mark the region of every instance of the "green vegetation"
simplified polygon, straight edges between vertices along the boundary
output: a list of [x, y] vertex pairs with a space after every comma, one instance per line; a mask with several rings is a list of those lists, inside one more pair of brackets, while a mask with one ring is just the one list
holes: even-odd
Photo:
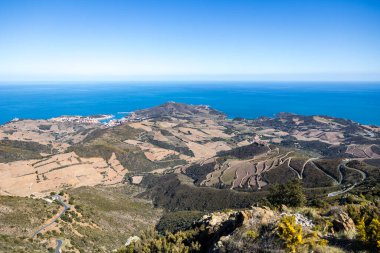
[[296, 223], [295, 218], [294, 216], [284, 216], [281, 220], [278, 226], [277, 231], [278, 235], [283, 242], [287, 250], [291, 252], [296, 252], [297, 247], [303, 243], [302, 226]]
[[55, 204], [49, 204], [42, 200], [22, 197], [0, 196], [0, 252], [46, 252], [46, 245], [41, 244], [37, 239], [31, 239], [30, 237], [32, 233], [44, 223], [53, 212], [59, 209], [59, 205]]
[[270, 188], [268, 198], [269, 202], [273, 205], [278, 206], [283, 204], [289, 206], [294, 207], [298, 207], [302, 206], [306, 203], [306, 199], [301, 181], [296, 179], [296, 180], [289, 181], [288, 183], [279, 185], [274, 185]]
[[144, 193], [140, 194], [139, 196], [152, 199], [154, 204], [172, 211], [186, 210], [203, 211], [209, 211], [222, 210], [228, 208], [246, 208], [260, 201], [268, 193], [264, 191], [254, 192], [239, 192], [226, 189], [218, 189], [207, 187], [200, 187], [194, 186], [191, 179], [183, 175], [167, 174], [168, 175], [158, 176], [153, 175], [145, 176], [143, 184], [147, 189]]
[[181, 231], [174, 234], [173, 233], [169, 233], [164, 236], [160, 235], [154, 230], [148, 230], [141, 235], [141, 240], [134, 241], [129, 245], [124, 248], [117, 251], [117, 253], [148, 253], [152, 252], [163, 253], [180, 253], [199, 252], [200, 250], [200, 244], [194, 241], [194, 235], [198, 232], [195, 230]]
[[255, 231], [253, 230], [248, 230], [246, 233], [247, 237], [249, 237], [249, 238], [254, 240], [255, 239], [260, 235]]
[[51, 129], [52, 125], [40, 125], [37, 127], [41, 130], [46, 131]]
[[364, 201], [359, 204], [350, 204], [346, 206], [347, 212], [350, 216], [355, 222], [357, 231], [357, 237], [366, 245], [371, 248], [376, 248], [380, 251], [380, 215], [379, 202], [376, 202], [375, 205], [373, 203]]
[[23, 236], [10, 235], [4, 234], [0, 234], [0, 252], [13, 253], [25, 253], [29, 252], [38, 253], [45, 253], [47, 248], [47, 244], [45, 243], [41, 244], [39, 240], [37, 239], [33, 239]]
[[328, 244], [327, 240], [321, 239], [317, 234], [314, 230], [308, 233], [303, 230], [301, 225], [297, 223], [294, 216], [283, 216], [277, 228], [277, 233], [280, 238], [283, 242], [287, 251], [292, 252], [299, 252], [300, 245], [307, 246], [308, 250], [306, 251], [312, 250], [313, 247], [317, 245], [323, 246]]
[[373, 218], [369, 223], [368, 226], [365, 222], [363, 217], [357, 226], [359, 238], [364, 242], [374, 247], [378, 248], [379, 251], [380, 249], [380, 222], [377, 218]]
[[[73, 247], [89, 252], [108, 252], [123, 245], [128, 237], [141, 231], [141, 230], [154, 225], [158, 220], [162, 211], [157, 208], [153, 208], [149, 202], [131, 197], [138, 192], [138, 189], [132, 186], [126, 186], [124, 187], [82, 187], [66, 191], [73, 200], [75, 209], [80, 215], [70, 210], [66, 212], [62, 221], [62, 231]], [[82, 235], [78, 237], [78, 233]]]
[[148, 141], [154, 145], [164, 149], [172, 150], [177, 152], [181, 154], [188, 155], [186, 156], [194, 157], [194, 153], [186, 146], [182, 144], [181, 146], [171, 144], [171, 143], [161, 141], [153, 139], [154, 138], [149, 138]]
[[111, 128], [103, 129], [98, 129], [92, 132], [86, 137], [82, 143], [69, 147], [67, 151], [73, 151], [78, 155], [82, 157], [101, 157], [107, 161], [111, 158], [112, 154], [114, 153], [121, 164], [131, 172], [148, 172], [160, 168], [164, 168], [186, 163], [181, 159], [176, 160], [164, 161], [157, 163], [153, 162], [146, 158], [143, 151], [137, 147], [123, 142], [128, 139], [137, 139], [141, 131], [128, 126], [128, 124]]
[[186, 170], [185, 174], [193, 179], [194, 179], [194, 183], [199, 185], [202, 181], [206, 178], [207, 174], [213, 171], [216, 164], [216, 162], [209, 162], [211, 163], [206, 163], [201, 165], [197, 163], [190, 165]]
[[175, 212], [165, 212], [161, 218], [156, 226], [156, 229], [161, 233], [168, 231], [169, 232], [175, 232], [189, 228], [193, 223], [195, 221], [200, 219], [205, 214], [204, 212], [194, 211], [179, 211]]
[[4, 163], [21, 160], [34, 159], [42, 158], [41, 153], [51, 153], [51, 148], [45, 145], [40, 144], [36, 142], [28, 141], [29, 142], [24, 141], [2, 140], [0, 140], [0, 162]]
[[217, 155], [222, 157], [225, 156], [230, 156], [235, 157], [239, 159], [246, 159], [251, 158], [254, 156], [262, 154], [268, 151], [268, 147], [267, 147], [262, 144], [255, 143], [241, 147], [235, 148], [231, 150], [227, 151], [219, 151]]

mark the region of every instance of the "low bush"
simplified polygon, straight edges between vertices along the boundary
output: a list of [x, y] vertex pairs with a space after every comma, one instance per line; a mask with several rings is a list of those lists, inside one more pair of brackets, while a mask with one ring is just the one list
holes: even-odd
[[327, 240], [321, 239], [318, 235], [316, 231], [308, 231], [310, 232], [303, 231], [302, 226], [296, 222], [295, 216], [283, 216], [277, 228], [277, 234], [283, 242], [285, 247], [288, 252], [299, 252], [305, 250], [308, 252], [313, 252], [313, 248], [317, 246], [324, 246], [328, 244]]
[[303, 244], [303, 240], [302, 229], [301, 225], [297, 224], [294, 216], [284, 216], [281, 220], [279, 224], [277, 229], [277, 233], [280, 238], [283, 242], [286, 248], [289, 252], [296, 252], [296, 250], [298, 246]]
[[152, 252], [158, 252], [177, 253], [200, 252], [200, 244], [192, 240], [192, 238], [196, 232], [192, 230], [182, 231], [175, 233], [169, 233], [164, 236], [160, 235], [154, 230], [150, 230], [145, 232], [141, 235], [141, 240], [134, 241], [129, 245], [124, 248], [118, 250], [117, 253], [129, 253]]

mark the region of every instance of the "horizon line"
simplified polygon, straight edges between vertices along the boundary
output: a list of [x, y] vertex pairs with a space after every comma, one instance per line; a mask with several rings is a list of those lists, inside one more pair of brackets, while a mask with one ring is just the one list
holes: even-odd
[[187, 80], [181, 79], [145, 79], [135, 79], [127, 80], [129, 79], [121, 80], [93, 80], [74, 79], [70, 80], [0, 80], [0, 83], [62, 83], [69, 83], [73, 82], [86, 83], [92, 82], [93, 83], [151, 83], [160, 83], [164, 82], [173, 83], [177, 82], [184, 83], [190, 82], [201, 83], [217, 82], [222, 83], [230, 83], [234, 82], [239, 83], [285, 83], [289, 82], [296, 83], [380, 83], [380, 79], [378, 80], [338, 80], [334, 79], [330, 80], [326, 79], [322, 80], [290, 80], [279, 80], [275, 79], [271, 80], [261, 80], [257, 79], [247, 80], [231, 79], [227, 80], [217, 79], [191, 79]]

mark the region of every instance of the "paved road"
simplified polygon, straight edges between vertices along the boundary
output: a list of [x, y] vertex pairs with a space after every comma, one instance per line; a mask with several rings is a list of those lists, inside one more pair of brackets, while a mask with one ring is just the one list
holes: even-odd
[[[349, 167], [348, 168], [347, 163], [351, 160], [348, 160], [344, 161], [338, 165], [338, 168], [340, 168], [340, 166], [345, 167], [349, 169], [353, 170], [361, 174], [361, 182], [365, 180], [367, 177], [367, 175], [362, 171], [355, 168]], [[341, 190], [329, 193], [328, 196], [329, 197], [333, 197], [347, 192], [353, 189], [358, 183], [354, 183], [353, 185], [348, 188], [344, 190]], [[340, 181], [342, 181], [343, 175], [341, 174], [341, 178], [342, 177]], [[341, 173], [340, 171], [339, 169], [340, 174]]]
[[[71, 206], [64, 202], [63, 202], [60, 195], [54, 195], [53, 198], [55, 198], [64, 208], [64, 209], [54, 220], [47, 224], [46, 224], [39, 229], [33, 233], [32, 237], [36, 236], [39, 233], [43, 230], [55, 223], [70, 207]], [[59, 239], [56, 240], [57, 244], [57, 245], [55, 249], [55, 253], [61, 253], [61, 247], [63, 243], [63, 240]]]
[[56, 240], [57, 244], [57, 245], [55, 249], [55, 253], [61, 253], [61, 247], [63, 243], [63, 241], [59, 239]]
[[341, 190], [329, 193], [328, 196], [329, 197], [333, 197], [344, 193], [349, 191], [353, 189], [357, 184], [356, 183], [354, 184], [350, 187], [344, 190]]
[[39, 229], [33, 233], [32, 237], [36, 236], [39, 233], [46, 228], [50, 226], [56, 222], [70, 207], [71, 206], [61, 200], [61, 196], [57, 195], [56, 195], [52, 197], [54, 198], [55, 197], [57, 201], [61, 203], [64, 208], [64, 209], [54, 220], [47, 224], [43, 226]]

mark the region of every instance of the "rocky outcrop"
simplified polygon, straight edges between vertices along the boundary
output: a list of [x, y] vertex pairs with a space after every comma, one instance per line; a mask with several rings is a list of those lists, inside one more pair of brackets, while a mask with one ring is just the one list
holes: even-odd
[[231, 236], [241, 227], [251, 227], [257, 225], [266, 225], [275, 222], [278, 217], [274, 211], [264, 207], [252, 207], [252, 209], [240, 211], [234, 211], [216, 212], [205, 216], [194, 225], [197, 227], [203, 227], [203, 229], [199, 236], [203, 252], [211, 252], [213, 251], [218, 252], [222, 248], [224, 243], [229, 240]]
[[333, 228], [335, 232], [345, 231], [346, 232], [355, 230], [355, 225], [353, 220], [349, 217], [347, 213], [343, 212], [342, 212], [335, 215], [335, 219], [331, 222], [333, 223]]
[[136, 236], [132, 236], [128, 238], [125, 244], [125, 246], [129, 246], [131, 243], [136, 242], [141, 240], [140, 237]]
[[253, 223], [258, 223], [266, 225], [273, 222], [276, 218], [276, 214], [274, 211], [267, 207], [254, 207], [250, 210], [242, 211], [242, 214], [245, 218], [243, 222], [244, 225], [250, 223], [255, 222]]
[[207, 226], [205, 228], [213, 228], [213, 230], [217, 230], [217, 228], [223, 226], [223, 224], [227, 222], [234, 225], [235, 227], [239, 227], [250, 223], [255, 222], [262, 224], [267, 224], [271, 223], [278, 218], [275, 212], [269, 208], [265, 207], [252, 207], [252, 209], [234, 212], [235, 211], [217, 212], [213, 213], [209, 215], [205, 215], [199, 222]]

